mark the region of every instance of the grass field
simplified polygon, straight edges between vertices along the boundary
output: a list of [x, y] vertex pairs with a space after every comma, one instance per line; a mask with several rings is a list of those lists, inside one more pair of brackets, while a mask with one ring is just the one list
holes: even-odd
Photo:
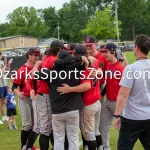
[[[20, 114], [18, 109], [18, 105], [17, 108], [18, 115], [16, 117], [16, 121], [17, 127], [20, 129], [11, 131], [10, 132], [7, 128], [7, 123], [3, 124], [5, 125], [0, 125], [0, 150], [20, 150], [20, 142], [21, 120]], [[111, 150], [116, 150], [116, 148], [118, 137], [118, 131], [116, 130], [112, 127], [110, 133], [110, 140]], [[129, 63], [133, 63], [135, 60], [135, 58], [132, 52], [126, 52], [126, 55]], [[141, 142], [137, 142], [135, 146], [134, 150], [141, 150], [143, 149], [140, 143]], [[37, 138], [35, 145], [39, 147], [38, 140]]]

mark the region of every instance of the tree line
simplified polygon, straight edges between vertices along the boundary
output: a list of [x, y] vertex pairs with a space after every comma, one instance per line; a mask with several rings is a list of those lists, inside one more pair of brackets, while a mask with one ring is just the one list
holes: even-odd
[[24, 35], [42, 38], [58, 37], [58, 26], [60, 33], [60, 38], [65, 41], [72, 42], [82, 42], [84, 36], [89, 35], [93, 35], [99, 40], [116, 39], [116, 17], [114, 12], [115, 10], [115, 2], [118, 6], [119, 32], [121, 41], [128, 40], [134, 40], [136, 35], [141, 33], [150, 35], [150, 22], [149, 24], [150, 16], [150, 0], [89, 0], [70, 0], [70, 3], [64, 3], [62, 8], [58, 10], [54, 7], [50, 7], [43, 9], [36, 9], [33, 7], [20, 7], [14, 10], [12, 13], [8, 14], [6, 23], [0, 23], [0, 37], [4, 37], [18, 35]]

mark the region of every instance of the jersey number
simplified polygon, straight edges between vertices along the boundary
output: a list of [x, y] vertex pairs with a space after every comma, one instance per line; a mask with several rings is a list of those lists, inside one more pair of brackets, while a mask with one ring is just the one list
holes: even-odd
[[99, 79], [95, 78], [94, 77], [92, 87], [95, 88], [98, 81], [98, 80]]

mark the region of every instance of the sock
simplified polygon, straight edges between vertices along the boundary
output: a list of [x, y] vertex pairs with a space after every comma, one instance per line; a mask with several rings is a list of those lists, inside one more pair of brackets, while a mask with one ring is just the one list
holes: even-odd
[[54, 141], [53, 132], [51, 132], [49, 137], [52, 145], [54, 148]]
[[64, 149], [67, 150], [68, 150], [69, 146], [67, 135], [65, 135], [65, 136]]
[[29, 135], [32, 130], [28, 131], [26, 131], [22, 130], [21, 133], [21, 150], [25, 144], [26, 145], [27, 140]]
[[83, 150], [84, 149], [86, 145], [87, 147], [88, 143], [85, 139], [83, 135], [82, 133], [82, 136], [83, 146]]
[[98, 149], [102, 144], [102, 139], [101, 135], [97, 136], [96, 135], [97, 148]]
[[48, 150], [49, 148], [49, 136], [46, 136], [42, 134], [40, 136], [39, 142], [40, 146], [40, 150]]
[[27, 149], [32, 148], [33, 145], [36, 140], [36, 139], [38, 136], [38, 134], [36, 132], [32, 131], [29, 136], [28, 139], [26, 146], [26, 149], [29, 150]]
[[97, 148], [96, 149], [97, 143], [96, 145], [96, 140], [94, 141], [88, 141], [88, 150], [96, 150]]

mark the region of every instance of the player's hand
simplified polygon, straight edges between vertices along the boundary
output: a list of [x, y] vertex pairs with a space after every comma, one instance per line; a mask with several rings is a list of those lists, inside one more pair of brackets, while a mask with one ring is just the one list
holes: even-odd
[[64, 86], [60, 87], [57, 87], [56, 91], [57, 89], [57, 93], [58, 92], [61, 94], [65, 94], [70, 93], [70, 86], [66, 84], [61, 84]]
[[122, 55], [122, 62], [121, 62], [124, 67], [126, 67], [128, 65], [128, 61], [124, 53], [120, 54]]
[[118, 130], [120, 130], [121, 122], [120, 123], [120, 118], [115, 118], [113, 123], [114, 127]]
[[7, 65], [7, 58], [5, 56], [4, 61], [4, 65]]
[[34, 67], [38, 68], [41, 64], [43, 62], [39, 60], [39, 61], [36, 62]]
[[25, 97], [23, 92], [19, 92], [18, 96], [20, 99], [24, 99]]
[[100, 68], [96, 70], [95, 68], [94, 71], [93, 70], [91, 76], [93, 77], [97, 77], [102, 75], [103, 73], [101, 69]]
[[88, 68], [89, 67], [89, 63], [88, 59], [84, 56], [81, 56], [82, 60], [82, 65], [85, 64], [85, 68]]
[[11, 65], [13, 61], [12, 57], [8, 62], [8, 65]]
[[34, 100], [36, 99], [35, 92], [36, 91], [32, 90], [30, 92], [30, 97], [33, 101]]

